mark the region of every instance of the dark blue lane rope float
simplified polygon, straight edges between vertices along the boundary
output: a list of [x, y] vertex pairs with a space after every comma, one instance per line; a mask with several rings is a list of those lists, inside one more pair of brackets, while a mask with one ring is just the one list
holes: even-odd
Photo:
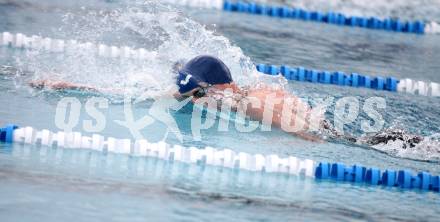
[[439, 192], [440, 176], [433, 176], [426, 172], [421, 172], [415, 175], [409, 170], [401, 170], [397, 171], [393, 170], [385, 170], [381, 175], [381, 170], [374, 168], [367, 168], [360, 165], [346, 166], [341, 163], [335, 163], [331, 164], [326, 162], [320, 162], [317, 167], [315, 173], [315, 177], [319, 179], [326, 179], [341, 182], [351, 182], [356, 184], [381, 185], [387, 187], [398, 187], [402, 189], [430, 190], [435, 192]]
[[306, 82], [328, 84], [332, 84], [342, 86], [359, 87], [363, 87], [378, 90], [384, 90], [393, 92], [397, 91], [400, 80], [396, 78], [392, 77], [373, 77], [356, 73], [352, 73], [348, 75], [343, 72], [338, 71], [334, 72], [328, 71], [322, 71], [307, 69], [303, 67], [291, 67], [283, 65], [279, 67], [272, 65], [259, 64], [256, 66], [258, 71], [270, 75], [276, 75], [280, 74], [284, 76], [287, 80], [293, 80], [302, 82]]
[[247, 13], [257, 15], [262, 15], [281, 18], [292, 19], [296, 19], [306, 21], [311, 21], [337, 25], [373, 29], [406, 33], [425, 34], [425, 22], [421, 21], [402, 21], [399, 19], [395, 19], [391, 18], [381, 19], [374, 17], [347, 16], [341, 13], [333, 12], [324, 13], [315, 11], [309, 11], [302, 9], [283, 6], [272, 6], [254, 3], [249, 3], [240, 1], [236, 2], [225, 0], [223, 6], [223, 10], [232, 12]]
[[173, 146], [162, 142], [161, 145], [149, 143], [147, 140], [137, 140], [133, 143], [131, 139], [124, 139], [120, 140], [108, 137], [106, 141], [103, 136], [95, 134], [91, 137], [83, 136], [77, 132], [66, 133], [62, 132], [54, 133], [48, 130], [37, 131], [30, 127], [20, 128], [12, 123], [0, 129], [0, 141], [9, 144], [13, 143], [20, 144], [25, 144], [64, 148], [78, 148], [104, 152], [112, 152], [130, 155], [141, 155], [153, 157], [170, 161], [175, 161], [186, 162], [191, 164], [208, 165], [257, 172], [288, 174], [300, 175], [324, 181], [329, 180], [336, 182], [341, 182], [350, 183], [354, 185], [364, 185], [388, 187], [394, 187], [406, 190], [414, 190], [439, 192], [440, 186], [440, 177], [431, 175], [427, 172], [421, 172], [414, 174], [409, 170], [400, 170], [398, 171], [387, 169], [383, 171], [375, 167], [368, 168], [357, 164], [352, 166], [346, 166], [341, 163], [316, 162], [312, 160], [301, 160], [295, 157], [290, 156], [286, 158], [282, 158], [275, 155], [250, 154], [241, 152], [237, 153], [231, 150], [220, 150], [213, 148], [200, 149], [195, 147], [187, 148], [176, 145]]
[[417, 81], [406, 78], [407, 79], [398, 79], [394, 77], [388, 77], [372, 76], [355, 73], [347, 74], [340, 71], [324, 71], [309, 69], [302, 67], [292, 67], [284, 65], [279, 67], [274, 65], [259, 64], [255, 66], [259, 72], [270, 75], [276, 75], [280, 74], [288, 80], [293, 80], [301, 82], [305, 82], [327, 84], [331, 84], [341, 86], [364, 88], [394, 92], [403, 92], [425, 96], [440, 97], [440, 84], [433, 82], [429, 82]]

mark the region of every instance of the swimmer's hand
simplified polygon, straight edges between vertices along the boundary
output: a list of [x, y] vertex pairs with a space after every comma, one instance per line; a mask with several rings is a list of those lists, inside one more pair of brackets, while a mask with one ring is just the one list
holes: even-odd
[[326, 141], [317, 136], [313, 135], [303, 132], [298, 132], [296, 133], [290, 133], [294, 135], [294, 136], [298, 136], [305, 140], [318, 143], [322, 143], [326, 142]]

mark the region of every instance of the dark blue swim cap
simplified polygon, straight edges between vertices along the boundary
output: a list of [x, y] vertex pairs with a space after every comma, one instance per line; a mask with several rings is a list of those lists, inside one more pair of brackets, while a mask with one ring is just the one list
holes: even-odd
[[221, 84], [230, 83], [233, 81], [230, 71], [226, 65], [219, 59], [212, 56], [203, 55], [194, 58], [187, 63], [179, 72], [177, 79], [177, 84], [179, 88], [179, 93], [185, 93], [190, 91], [195, 88], [200, 87], [200, 82], [204, 82], [211, 85], [217, 84]]
[[200, 87], [199, 82], [200, 84], [200, 81], [190, 74], [186, 74], [182, 72], [179, 72], [177, 80], [177, 84], [179, 88], [179, 93], [183, 94], [184, 93], [188, 92], [198, 87]]

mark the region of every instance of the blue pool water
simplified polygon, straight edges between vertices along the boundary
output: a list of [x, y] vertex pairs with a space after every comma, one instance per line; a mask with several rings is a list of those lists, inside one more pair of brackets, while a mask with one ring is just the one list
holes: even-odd
[[[57, 103], [65, 96], [76, 96], [82, 103], [81, 121], [74, 130], [82, 131], [82, 120], [90, 119], [84, 111], [84, 105], [91, 94], [85, 94], [31, 89], [26, 83], [37, 79], [52, 78], [104, 88], [124, 88], [133, 96], [146, 96], [146, 100], [134, 106], [135, 115], [141, 117], [152, 104], [152, 98], [174, 84], [170, 68], [173, 61], [207, 53], [219, 56], [231, 67], [235, 79], [242, 85], [252, 84], [253, 63], [299, 66], [317, 69], [337, 70], [428, 81], [439, 82], [440, 35], [409, 35], [269, 18], [207, 10], [177, 8], [152, 1], [80, 1], [73, 3], [46, 0], [37, 3], [32, 1], [0, 2], [0, 31], [19, 32], [29, 35], [38, 34], [53, 38], [70, 39], [147, 48], [153, 55], [146, 61], [113, 61], [94, 58], [82, 51], [62, 55], [38, 51], [30, 52], [8, 48], [0, 48], [0, 103], [0, 124], [12, 123], [43, 129], [58, 130], [54, 122]], [[220, 220], [237, 221], [323, 220], [334, 221], [438, 221], [440, 198], [438, 193], [400, 190], [396, 188], [371, 187], [268, 174], [255, 174], [211, 167], [163, 162], [159, 160], [78, 150], [62, 151], [40, 147], [0, 144], [0, 221], [60, 220], [99, 221], [105, 220], [126, 221], [216, 221]], [[399, 127], [411, 132], [432, 138], [431, 143], [408, 150], [390, 146], [377, 148], [347, 144], [342, 141], [326, 143], [311, 143], [275, 130], [268, 132], [239, 133], [232, 126], [228, 132], [218, 132], [215, 127], [202, 132], [202, 141], [193, 141], [191, 131], [188, 126], [191, 116], [184, 112], [174, 113], [183, 136], [183, 145], [201, 147], [209, 146], [253, 153], [289, 155], [321, 161], [338, 162], [395, 169], [407, 169], [440, 174], [439, 130], [440, 126], [440, 98], [305, 83], [289, 82], [285, 89], [304, 98], [314, 100], [331, 96], [338, 98], [349, 95], [360, 99], [362, 103], [369, 97], [377, 96], [386, 98], [387, 110], [383, 113], [386, 127]], [[340, 11], [381, 16], [400, 14], [408, 18], [419, 18], [426, 13], [430, 20], [440, 20], [439, 15], [427, 13], [433, 8], [439, 10], [440, 4], [406, 11], [400, 4], [386, 6], [386, 10], [375, 11], [371, 5], [351, 1], [342, 7], [342, 3], [328, 6]], [[131, 139], [130, 131], [113, 121], [124, 119], [124, 109], [121, 94], [103, 94], [110, 102], [109, 108], [102, 110], [108, 120], [102, 135]], [[162, 140], [167, 129], [163, 124], [155, 123], [142, 131], [147, 140], [156, 141]], [[347, 132], [360, 136], [360, 119], [346, 127]], [[180, 143], [171, 133], [167, 143]], [[313, 9], [316, 5], [296, 1]], [[417, 5], [424, 5], [422, 1], [410, 1]]]

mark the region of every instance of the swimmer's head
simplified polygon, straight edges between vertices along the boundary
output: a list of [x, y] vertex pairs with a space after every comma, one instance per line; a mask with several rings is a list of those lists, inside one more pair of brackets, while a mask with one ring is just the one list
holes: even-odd
[[210, 56], [198, 56], [191, 60], [178, 70], [177, 81], [176, 83], [179, 88], [179, 93], [184, 96], [188, 96], [203, 97], [206, 92], [206, 88], [211, 86], [224, 85], [230, 84], [233, 82], [232, 77], [230, 71], [224, 63], [220, 59]]

